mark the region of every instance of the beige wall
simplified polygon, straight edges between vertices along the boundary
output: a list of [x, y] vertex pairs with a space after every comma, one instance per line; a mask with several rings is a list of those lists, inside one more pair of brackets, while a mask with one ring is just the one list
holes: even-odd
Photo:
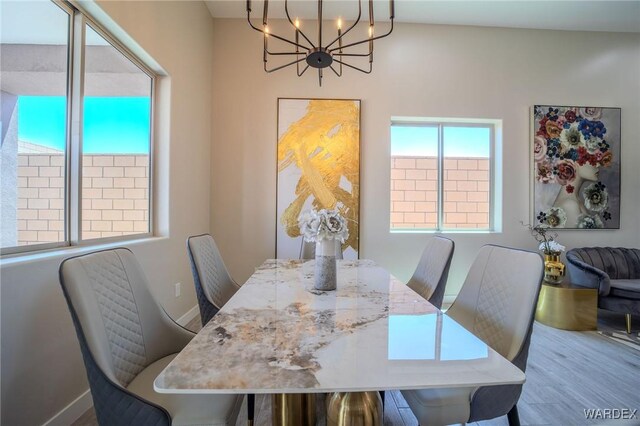
[[[210, 163], [212, 76], [212, 22], [206, 6], [201, 2], [138, 2], [99, 1], [99, 5], [113, 20], [103, 19], [102, 23], [114, 29], [114, 21], [137, 42], [136, 52], [153, 57], [169, 76], [160, 81], [160, 105], [155, 127], [157, 142], [155, 153], [157, 200], [157, 227], [164, 237], [127, 245], [134, 251], [146, 272], [156, 297], [175, 319], [195, 305], [193, 285], [185, 249], [185, 240], [188, 235], [209, 232]], [[62, 259], [88, 249], [72, 249], [2, 260], [1, 281], [1, 355], [2, 417], [0, 422], [4, 425], [41, 425], [87, 390], [85, 373], [72, 323], [60, 289], [57, 272]], [[173, 284], [182, 282], [182, 296], [174, 299]]]
[[564, 231], [558, 239], [569, 247], [595, 244], [637, 246], [640, 232], [640, 219], [636, 212], [640, 203], [640, 176], [635, 165], [640, 162], [640, 146], [636, 142], [640, 127], [640, 63], [640, 35], [402, 24], [398, 24], [391, 36], [376, 43], [373, 74], [366, 75], [347, 69], [341, 79], [326, 72], [322, 89], [318, 87], [317, 76], [310, 72], [299, 79], [292, 68], [266, 75], [262, 68], [261, 37], [241, 20], [214, 20], [214, 88], [212, 170], [212, 230], [234, 277], [242, 282], [266, 258], [274, 256], [276, 181], [276, 122], [278, 97], [320, 98], [354, 98], [362, 100], [361, 131], [361, 257], [374, 259], [402, 279], [410, 277], [430, 233], [389, 233], [390, 176], [389, 165], [391, 117], [468, 117], [503, 120], [503, 232], [498, 234], [445, 233], [457, 243], [446, 294], [450, 298], [456, 294], [477, 251], [483, 244], [491, 243], [535, 249], [535, 242], [518, 221], [529, 221], [529, 108], [536, 103], [611, 106], [622, 107], [622, 230], [593, 232]]

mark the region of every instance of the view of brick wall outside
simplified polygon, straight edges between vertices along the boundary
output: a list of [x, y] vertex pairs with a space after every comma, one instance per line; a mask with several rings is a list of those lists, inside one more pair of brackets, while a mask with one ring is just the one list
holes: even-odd
[[[434, 229], [437, 225], [437, 158], [430, 157], [391, 156], [391, 229], [404, 229], [411, 228]], [[489, 158], [444, 158], [443, 207], [443, 228], [489, 228]]]
[[[148, 201], [149, 161], [147, 155], [83, 155], [82, 238], [88, 239], [148, 232]], [[64, 155], [55, 153], [18, 153], [18, 194], [17, 207], [18, 245], [64, 241]]]

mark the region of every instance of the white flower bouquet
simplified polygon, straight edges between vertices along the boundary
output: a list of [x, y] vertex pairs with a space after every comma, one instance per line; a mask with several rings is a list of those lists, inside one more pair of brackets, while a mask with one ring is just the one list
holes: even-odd
[[551, 231], [550, 225], [544, 224], [539, 224], [535, 226], [521, 222], [521, 224], [529, 229], [532, 235], [539, 243], [539, 249], [546, 255], [560, 255], [561, 252], [565, 251], [565, 247], [556, 241], [557, 233]]
[[337, 209], [322, 209], [318, 211], [312, 210], [306, 210], [300, 214], [298, 221], [300, 232], [306, 242], [320, 242], [326, 240], [338, 240], [343, 243], [347, 239], [349, 234], [346, 221], [339, 213]]
[[565, 251], [565, 246], [562, 245], [556, 241], [552, 240], [550, 240], [546, 242], [541, 242], [539, 246], [539, 250], [543, 251], [546, 254], [558, 254]]

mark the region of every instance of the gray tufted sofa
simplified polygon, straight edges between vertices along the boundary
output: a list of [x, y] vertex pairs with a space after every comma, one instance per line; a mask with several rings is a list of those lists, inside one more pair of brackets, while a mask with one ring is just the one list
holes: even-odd
[[631, 333], [631, 314], [640, 315], [640, 249], [628, 248], [593, 247], [571, 249], [566, 255], [572, 282], [576, 285], [598, 289], [599, 293], [598, 302], [598, 307], [607, 310], [624, 313], [626, 318], [627, 333]]

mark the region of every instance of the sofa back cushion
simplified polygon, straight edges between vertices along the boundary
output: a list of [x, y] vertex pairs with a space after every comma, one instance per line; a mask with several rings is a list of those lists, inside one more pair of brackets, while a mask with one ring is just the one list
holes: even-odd
[[570, 253], [583, 262], [588, 264], [604, 272], [613, 280], [624, 279], [624, 280], [640, 278], [640, 249], [601, 247], [587, 247], [572, 249]]

